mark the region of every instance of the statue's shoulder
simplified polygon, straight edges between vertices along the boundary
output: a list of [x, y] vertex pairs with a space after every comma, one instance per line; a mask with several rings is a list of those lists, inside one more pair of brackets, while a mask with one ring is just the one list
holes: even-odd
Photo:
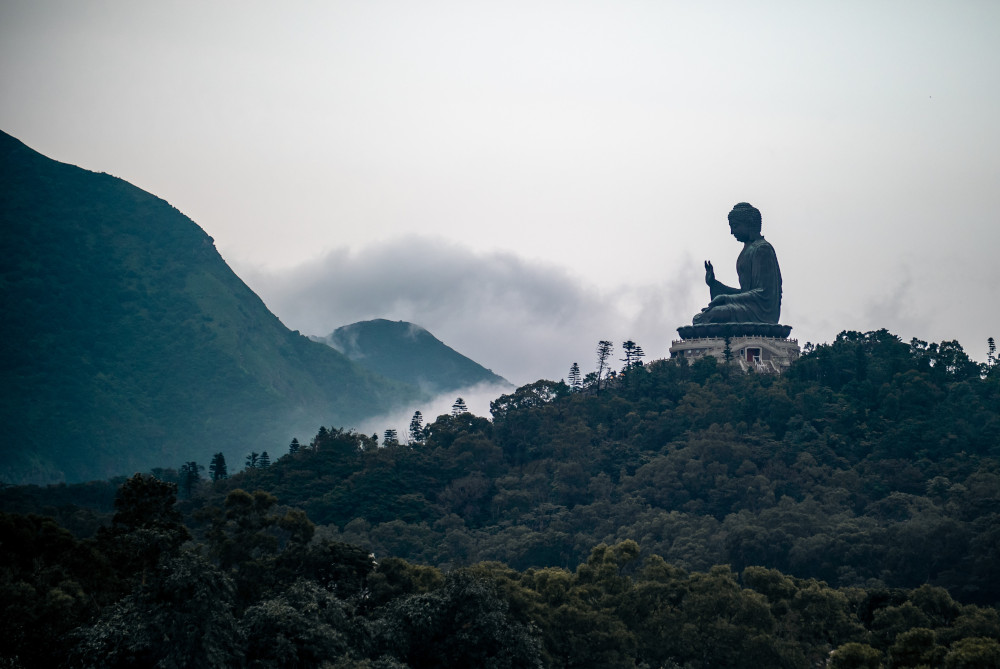
[[774, 247], [763, 237], [761, 237], [751, 243], [749, 248], [753, 252], [767, 252], [774, 253]]

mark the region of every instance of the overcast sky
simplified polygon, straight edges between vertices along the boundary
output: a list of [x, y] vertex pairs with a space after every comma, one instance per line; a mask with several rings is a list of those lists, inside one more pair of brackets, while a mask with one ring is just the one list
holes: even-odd
[[784, 280], [782, 318], [801, 343], [832, 341], [840, 330], [887, 328], [906, 339], [959, 340], [973, 357], [983, 360], [988, 336], [1000, 337], [1000, 206], [1000, 54], [998, 2], [731, 2], [603, 1], [125, 2], [1, 1], [0, 6], [0, 128], [54, 159], [120, 177], [167, 200], [206, 229], [227, 261], [289, 327], [320, 336], [358, 319], [409, 319], [516, 384], [565, 376], [573, 360], [591, 370], [597, 340], [634, 338], [651, 358], [664, 357], [676, 330], [709, 300], [701, 261], [711, 259], [721, 280], [734, 285], [739, 244], [729, 235], [725, 214], [740, 200], [762, 209], [765, 236], [776, 248]]

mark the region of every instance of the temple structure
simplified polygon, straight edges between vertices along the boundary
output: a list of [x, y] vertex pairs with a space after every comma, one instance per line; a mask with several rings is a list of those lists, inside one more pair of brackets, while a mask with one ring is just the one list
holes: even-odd
[[778, 323], [782, 295], [781, 276], [774, 248], [761, 236], [761, 216], [759, 210], [747, 203], [738, 203], [728, 215], [731, 234], [745, 245], [737, 261], [738, 288], [727, 286], [716, 279], [711, 261], [705, 261], [706, 282], [710, 290], [711, 302], [694, 317], [692, 325], [678, 327], [679, 340], [674, 340], [669, 350], [672, 357], [698, 358], [711, 355], [721, 362], [728, 360], [745, 370], [766, 373], [780, 373], [800, 356], [798, 341], [788, 338], [792, 327]]
[[[730, 337], [728, 341], [730, 360], [744, 371], [752, 371], [760, 373], [780, 373], [799, 357], [800, 349], [797, 340], [793, 339], [759, 335], [741, 335], [734, 337]], [[669, 350], [671, 357], [684, 357], [691, 361], [701, 357], [712, 355], [722, 364], [726, 359], [727, 339], [720, 337], [699, 337], [685, 338], [673, 341]]]

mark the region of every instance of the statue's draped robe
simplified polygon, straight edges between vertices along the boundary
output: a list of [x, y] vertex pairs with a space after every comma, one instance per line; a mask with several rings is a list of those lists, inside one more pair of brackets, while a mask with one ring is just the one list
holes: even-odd
[[740, 287], [734, 289], [714, 279], [710, 285], [711, 299], [721, 295], [731, 295], [732, 303], [709, 308], [694, 317], [694, 324], [713, 323], [779, 323], [782, 288], [781, 276], [774, 248], [761, 236], [745, 247], [738, 257], [737, 270]]

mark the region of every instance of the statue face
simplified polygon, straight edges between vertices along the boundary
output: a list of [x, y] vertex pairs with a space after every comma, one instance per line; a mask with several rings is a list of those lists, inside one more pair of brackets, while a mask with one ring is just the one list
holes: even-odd
[[755, 230], [755, 226], [742, 218], [735, 217], [728, 219], [732, 235], [739, 241], [745, 243], [753, 239]]

